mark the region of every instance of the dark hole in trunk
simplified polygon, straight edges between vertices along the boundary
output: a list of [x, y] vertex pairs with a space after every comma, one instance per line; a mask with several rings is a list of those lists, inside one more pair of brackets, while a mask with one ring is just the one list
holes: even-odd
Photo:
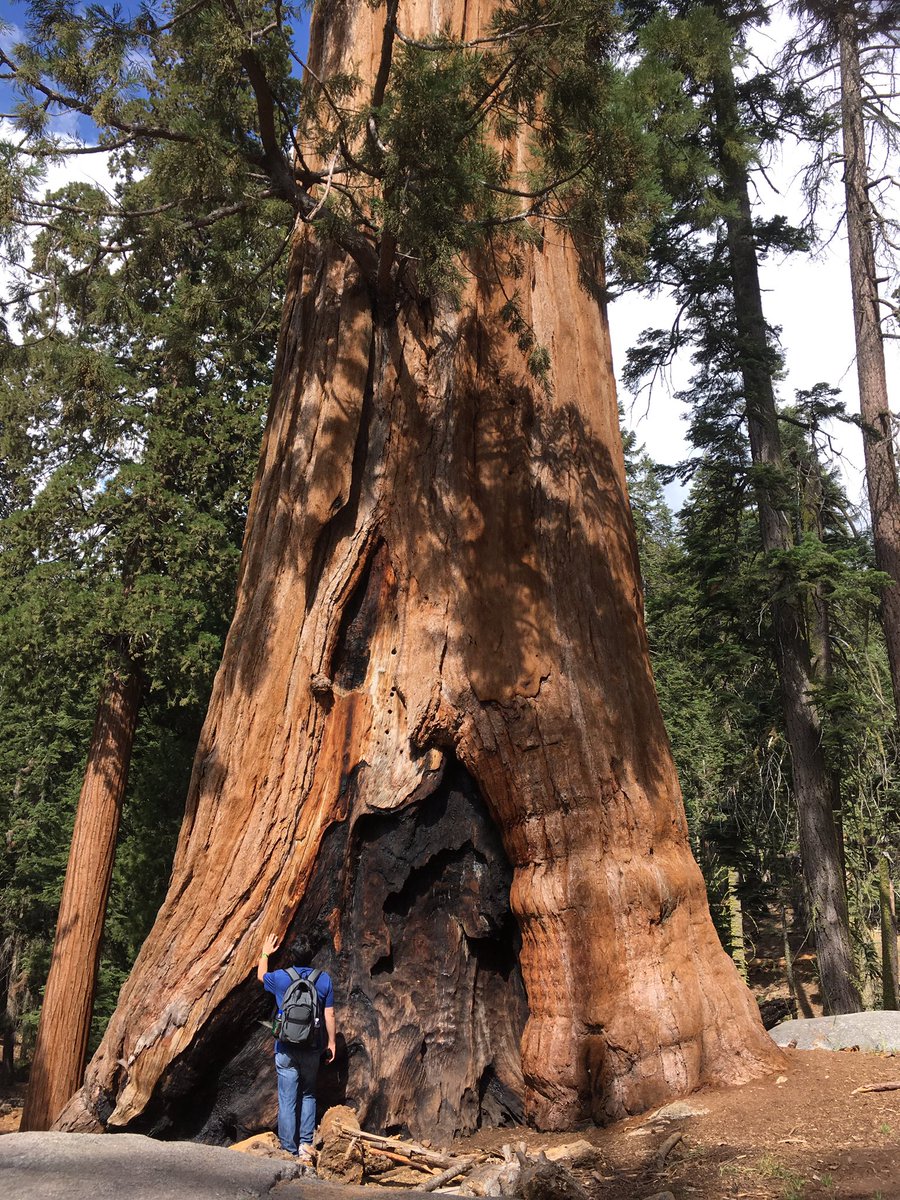
[[[283, 944], [300, 935], [311, 946], [313, 964], [330, 971], [335, 984], [338, 1043], [337, 1062], [321, 1069], [318, 1091], [320, 1113], [335, 1102], [351, 1104], [367, 1128], [403, 1128], [417, 1137], [445, 1140], [481, 1126], [521, 1121], [523, 1089], [519, 1045], [528, 1011], [518, 963], [520, 938], [508, 904], [512, 873], [496, 829], [471, 777], [458, 762], [450, 761], [435, 792], [397, 812], [359, 812], [365, 795], [364, 772], [356, 772], [348, 819], [331, 827], [322, 841], [313, 876]], [[205, 1027], [202, 1037], [173, 1065], [143, 1117], [130, 1128], [166, 1137], [188, 1137], [219, 1144], [275, 1125], [277, 1107], [272, 1040], [255, 1020], [271, 1015], [271, 1001], [253, 977], [238, 988]]]
[[332, 659], [331, 671], [335, 686], [345, 691], [356, 690], [364, 685], [371, 652], [371, 641], [383, 612], [391, 610], [384, 593], [391, 590], [393, 578], [389, 569], [389, 553], [383, 542], [370, 557], [344, 609]]
[[[345, 1097], [322, 1087], [322, 1099], [348, 1100], [373, 1129], [402, 1125], [418, 1136], [445, 1137], [521, 1117], [522, 1084], [519, 1045], [528, 1010], [518, 964], [520, 937], [508, 903], [513, 873], [492, 820], [472, 778], [457, 761], [449, 761], [438, 789], [418, 803], [393, 813], [363, 812], [353, 825], [340, 900], [342, 952], [333, 966], [350, 1011], [342, 1016], [351, 1056]], [[481, 1087], [486, 1071], [493, 1083]]]

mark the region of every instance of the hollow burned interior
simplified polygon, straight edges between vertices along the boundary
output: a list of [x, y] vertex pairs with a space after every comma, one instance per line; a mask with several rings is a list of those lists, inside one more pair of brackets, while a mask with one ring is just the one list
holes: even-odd
[[[432, 794], [394, 813], [357, 812], [351, 799], [347, 819], [332, 826], [323, 839], [313, 875], [283, 944], [299, 937], [308, 945], [314, 964], [329, 971], [334, 979], [338, 1022], [338, 1061], [320, 1072], [319, 1112], [335, 1103], [351, 1103], [367, 1127], [445, 1139], [480, 1127], [521, 1122], [523, 1089], [519, 1044], [528, 1012], [518, 961], [519, 935], [508, 903], [512, 873], [494, 824], [471, 776], [452, 759]], [[258, 1022], [271, 1014], [271, 1002], [254, 979], [241, 986], [207, 1026], [203, 1045], [175, 1064], [140, 1121], [141, 1130], [167, 1137], [191, 1137], [220, 1145], [273, 1126], [277, 1107], [271, 1038]], [[348, 775], [348, 787], [354, 787], [362, 767]]]

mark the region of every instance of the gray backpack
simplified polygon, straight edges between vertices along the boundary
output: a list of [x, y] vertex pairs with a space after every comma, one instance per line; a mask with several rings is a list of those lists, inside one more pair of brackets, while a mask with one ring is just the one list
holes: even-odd
[[322, 1023], [321, 1005], [315, 985], [322, 972], [315, 969], [304, 979], [295, 968], [288, 968], [287, 973], [292, 980], [285, 992], [281, 1009], [272, 1023], [272, 1032], [279, 1041], [300, 1047], [315, 1048], [319, 1046]]

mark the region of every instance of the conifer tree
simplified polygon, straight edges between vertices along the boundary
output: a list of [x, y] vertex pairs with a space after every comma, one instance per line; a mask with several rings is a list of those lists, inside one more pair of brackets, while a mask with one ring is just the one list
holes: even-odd
[[[742, 28], [759, 13], [689, 4], [633, 17], [646, 56], [640, 69], [660, 97], [660, 135], [679, 129], [685, 135], [666, 164], [667, 179], [681, 207], [654, 238], [656, 278], [674, 284], [688, 331], [677, 336], [694, 343], [702, 371], [702, 403], [696, 404], [693, 438], [703, 445], [710, 424], [739, 418], [746, 424], [752, 467], [745, 475], [755, 492], [763, 547], [772, 568], [770, 602], [775, 628], [774, 642], [800, 827], [801, 855], [811, 898], [820, 976], [829, 1011], [855, 1011], [861, 1004], [854, 982], [848, 913], [839, 842], [833, 819], [832, 789], [822, 747], [821, 717], [815, 702], [811, 648], [802, 606], [785, 572], [795, 541], [785, 504], [786, 473], [774, 389], [780, 359], [762, 309], [758, 258], [769, 249], [798, 247], [798, 236], [777, 220], [765, 227], [753, 221], [749, 195], [749, 170], [758, 137], [772, 131], [771, 112], [776, 106], [784, 121], [803, 119], [802, 99], [793, 93], [779, 94], [770, 77], [737, 84], [734, 68]], [[650, 336], [631, 356], [631, 375], [636, 380], [674, 349], [671, 335]]]
[[[167, 25], [147, 15], [130, 24], [95, 9], [73, 26], [41, 6], [31, 46], [7, 55], [37, 137], [46, 103], [92, 114], [127, 158], [139, 137], [157, 141], [196, 189], [177, 218], [195, 224], [269, 193], [298, 217], [275, 387], [241, 568], [238, 606], [199, 750], [170, 892], [84, 1083], [60, 1120], [68, 1128], [155, 1120], [160, 1107], [195, 1122], [186, 1090], [213, 1046], [222, 1080], [231, 1054], [254, 1052], [246, 1028], [249, 931], [265, 921], [314, 929], [320, 954], [337, 958], [351, 997], [345, 1015], [374, 1068], [362, 1071], [361, 1094], [402, 1122], [475, 1122], [484, 1090], [519, 1100], [538, 1124], [561, 1125], [589, 1110], [608, 1118], [713, 1077], [745, 1077], [773, 1060], [746, 993], [716, 943], [687, 838], [646, 660], [602, 303], [605, 251], [624, 268], [640, 258], [650, 219], [663, 203], [633, 110], [631, 80], [616, 67], [616, 14], [609, 3], [518, 0], [481, 9], [348, 5], [317, 10], [302, 95], [284, 69], [294, 51], [280, 5], [184, 5]], [[396, 894], [411, 901], [400, 930], [391, 896], [372, 915], [386, 941], [361, 937], [372, 892], [355, 875], [384, 821], [418, 839], [416, 812], [448, 804], [471, 804], [480, 831], [458, 849], [465, 865], [496, 822], [510, 860], [495, 851], [454, 902], [467, 906], [508, 894], [516, 921], [484, 917], [499, 941], [496, 955], [470, 953], [467, 918], [433, 938], [423, 932], [448, 907], [414, 903], [432, 892], [398, 878]], [[398, 996], [406, 934], [460, 965], [459, 986], [417, 999], [417, 1021], [433, 1023], [411, 1044], [399, 1009], [365, 1002], [389, 972]], [[528, 777], [535, 743], [525, 731], [567, 726], [566, 750]], [[425, 822], [422, 883], [446, 864], [440, 822]], [[663, 1029], [657, 974], [671, 957], [694, 983], [668, 993]], [[174, 996], [166, 970], [189, 954], [192, 968]], [[631, 871], [627, 930], [613, 922]], [[588, 845], [627, 864], [601, 872]], [[484, 1007], [482, 976], [501, 994]], [[653, 887], [639, 879], [653, 849]], [[454, 1027], [453, 1045], [429, 1033]], [[581, 596], [594, 598], [581, 623]]]
[[[205, 692], [220, 650], [260, 425], [259, 408], [270, 374], [279, 272], [271, 270], [285, 241], [277, 222], [252, 231], [239, 215], [222, 220], [213, 231], [145, 229], [138, 247], [115, 264], [96, 252], [108, 199], [101, 189], [78, 183], [45, 201], [57, 218], [34, 242], [32, 259], [46, 285], [23, 312], [21, 345], [8, 347], [3, 392], [4, 430], [23, 495], [31, 477], [33, 495], [6, 520], [2, 545], [11, 589], [4, 598], [10, 614], [23, 611], [46, 585], [48, 561], [65, 566], [68, 592], [82, 592], [83, 624], [70, 632], [99, 672], [97, 714], [76, 816], [22, 1128], [45, 1128], [77, 1087], [83, 1073], [114, 854], [142, 692], [189, 704]], [[165, 173], [152, 158], [139, 184], [118, 180], [120, 203], [127, 208], [156, 190], [160, 208], [165, 205]], [[161, 254], [169, 258], [169, 272], [158, 271]], [[17, 658], [28, 662], [28, 650], [19, 646]]]
[[[806, 21], [807, 31], [786, 57], [810, 58], [818, 76], [829, 67], [838, 72], [842, 171], [855, 335], [856, 361], [867, 485], [876, 559], [880, 569], [891, 579], [882, 597], [882, 615], [896, 707], [900, 716], [900, 509], [895, 420], [889, 407], [883, 330], [888, 322], [897, 325], [898, 307], [882, 295], [882, 285], [893, 276], [899, 224], [889, 198], [883, 205], [884, 185], [894, 186], [889, 165], [899, 151], [895, 59], [900, 47], [897, 36], [900, 6], [891, 0], [810, 0], [793, 6]], [[886, 159], [883, 174], [871, 176], [869, 159], [880, 150]]]
[[[775, 658], [769, 591], [772, 579], [762, 549], [752, 490], [745, 485], [751, 457], [741, 429], [709, 424], [706, 436], [720, 435], [697, 450], [691, 489], [674, 528], [644, 555], [648, 631], [655, 676], [680, 775], [696, 854], [703, 870], [723, 944], [730, 945], [727, 875], [736, 870], [750, 929], [781, 909], [793, 910], [792, 943], [808, 938], [808, 905], [794, 874], [797, 844], [786, 760], [787, 750]], [[822, 715], [823, 744], [829, 776], [841, 785], [854, 956], [861, 974], [872, 979], [879, 969], [865, 948], [878, 921], [880, 848], [896, 844], [898, 813], [894, 799], [896, 756], [882, 693], [890, 680], [873, 620], [884, 577], [874, 569], [870, 541], [853, 527], [859, 521], [833, 467], [827, 466], [828, 439], [822, 425], [841, 410], [833, 390], [823, 385], [799, 394], [794, 406], [779, 411], [786, 466], [792, 484], [784, 502], [796, 545], [782, 566], [803, 607], [806, 620], [828, 638], [818, 645], [814, 694]], [[650, 524], [641, 510], [652, 492], [643, 482], [647, 466], [631, 460], [638, 528]]]

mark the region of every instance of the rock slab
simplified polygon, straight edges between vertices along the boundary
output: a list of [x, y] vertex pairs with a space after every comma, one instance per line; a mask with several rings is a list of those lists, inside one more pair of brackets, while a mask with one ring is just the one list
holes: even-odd
[[826, 1017], [790, 1020], [781, 1023], [769, 1031], [774, 1041], [782, 1047], [809, 1050], [817, 1049], [838, 1050], [858, 1049], [870, 1053], [900, 1053], [900, 1011], [882, 1011], [852, 1013]]
[[11, 1200], [155, 1200], [254, 1200], [268, 1195], [277, 1182], [294, 1174], [296, 1164], [234, 1153], [228, 1149], [185, 1142], [161, 1142], [136, 1134], [74, 1134], [27, 1132], [0, 1136], [0, 1195]]
[[[263, 1200], [371, 1200], [372, 1189], [345, 1185], [334, 1185], [309, 1177], [295, 1178], [295, 1163], [233, 1152], [231, 1148], [215, 1147], [189, 1142], [165, 1142], [134, 1134], [77, 1134], [30, 1132], [0, 1136], [0, 1196], [5, 1200]], [[380, 1187], [377, 1200], [409, 1200], [409, 1192]]]

